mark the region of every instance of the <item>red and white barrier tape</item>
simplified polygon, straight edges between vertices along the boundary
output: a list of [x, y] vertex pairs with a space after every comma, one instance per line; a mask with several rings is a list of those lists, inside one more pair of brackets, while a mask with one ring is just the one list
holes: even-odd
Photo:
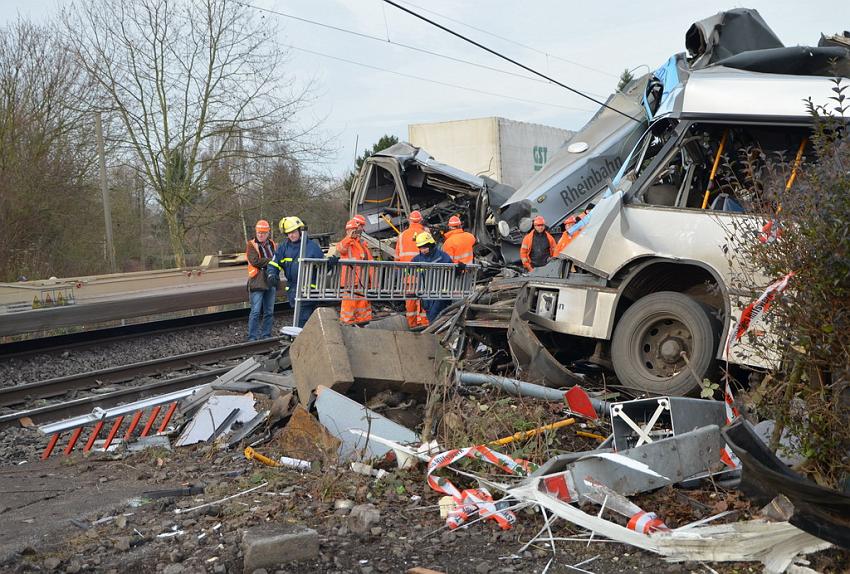
[[456, 529], [465, 523], [477, 512], [480, 517], [493, 520], [504, 530], [510, 529], [517, 519], [512, 511], [504, 509], [504, 505], [494, 500], [492, 496], [486, 488], [459, 490], [449, 479], [433, 474], [438, 470], [451, 464], [464, 457], [483, 460], [510, 474], [517, 476], [525, 476], [536, 468], [531, 462], [520, 459], [515, 459], [484, 446], [480, 445], [461, 449], [456, 449], [437, 454], [429, 461], [427, 471], [427, 483], [435, 491], [451, 496], [458, 506], [449, 513], [446, 523], [450, 529]]
[[627, 528], [645, 534], [649, 534], [654, 531], [669, 530], [665, 523], [653, 512], [640, 511], [632, 516], [627, 523]]
[[726, 355], [728, 356], [731, 346], [736, 342], [740, 340], [761, 317], [766, 314], [776, 297], [780, 294], [787, 288], [790, 278], [796, 274], [792, 271], [780, 279], [768, 286], [762, 294], [742, 311], [737, 327], [730, 330], [726, 345]]
[[[724, 395], [725, 421], [728, 426], [732, 421], [741, 415], [734, 404], [734, 398], [731, 387], [727, 379], [725, 386]], [[741, 462], [726, 443], [721, 450], [721, 461], [729, 467], [733, 469], [740, 468]]]

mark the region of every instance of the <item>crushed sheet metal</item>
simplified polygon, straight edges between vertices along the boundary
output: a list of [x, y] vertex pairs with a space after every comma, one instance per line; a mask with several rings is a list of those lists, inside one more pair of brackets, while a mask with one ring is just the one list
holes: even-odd
[[392, 449], [381, 443], [351, 434], [350, 429], [359, 429], [368, 433], [373, 433], [400, 443], [417, 444], [421, 442], [419, 436], [409, 429], [390, 420], [330, 388], [319, 385], [316, 390], [317, 397], [315, 403], [319, 421], [332, 434], [342, 441], [339, 452], [340, 461], [346, 461], [362, 449], [364, 459], [379, 458]]
[[[219, 426], [230, 416], [233, 411], [238, 409], [238, 413], [231, 422], [231, 426], [235, 423], [248, 423], [256, 416], [257, 412], [254, 408], [254, 399], [252, 393], [242, 395], [213, 395], [207, 401], [196, 413], [176, 442], [174, 446], [185, 446], [207, 441], [214, 433]], [[220, 434], [225, 434], [231, 429], [223, 428]]]
[[652, 552], [657, 552], [657, 547], [650, 537], [596, 516], [587, 513], [540, 490], [539, 486], [542, 478], [538, 477], [528, 481], [517, 487], [508, 489], [508, 494], [519, 500], [531, 502], [542, 506], [564, 520], [615, 540]]
[[845, 548], [850, 548], [850, 497], [837, 491], [816, 484], [796, 474], [785, 466], [758, 437], [750, 423], [742, 418], [722, 430], [727, 443], [743, 463], [742, 482], [740, 488], [747, 497], [759, 504], [767, 504], [778, 494], [783, 494], [793, 503], [795, 510], [789, 522], [804, 531]]
[[785, 571], [798, 554], [806, 554], [827, 548], [831, 545], [808, 534], [787, 523], [769, 523], [761, 521], [753, 521], [715, 526], [702, 526], [683, 531], [657, 531], [650, 534], [644, 534], [585, 512], [540, 490], [539, 485], [543, 478], [537, 477], [507, 491], [508, 495], [520, 500], [540, 505], [564, 520], [616, 541], [662, 555], [671, 562], [691, 560], [740, 561], [762, 561], [767, 572], [779, 574]]
[[729, 524], [696, 527], [691, 529], [657, 533], [652, 536], [660, 554], [664, 555], [669, 561], [761, 561], [765, 566], [766, 571], [772, 573], [783, 573], [798, 554], [806, 554], [829, 548], [831, 544], [815, 537], [786, 522], [769, 522], [754, 520]]
[[545, 348], [526, 321], [520, 318], [515, 310], [512, 314], [507, 337], [511, 353], [519, 369], [527, 379], [541, 382], [547, 386], [556, 387], [563, 386], [567, 384], [580, 384], [585, 383], [583, 379], [565, 367]]
[[579, 453], [570, 453], [555, 457], [544, 464], [545, 474], [538, 474], [543, 480], [544, 489], [568, 502], [574, 502], [588, 490], [586, 481], [590, 479], [594, 484], [609, 488], [621, 495], [628, 496], [666, 486], [704, 472], [714, 466], [720, 466], [720, 450], [723, 444], [718, 427], [714, 425], [616, 453], [604, 452], [591, 452], [584, 456]]

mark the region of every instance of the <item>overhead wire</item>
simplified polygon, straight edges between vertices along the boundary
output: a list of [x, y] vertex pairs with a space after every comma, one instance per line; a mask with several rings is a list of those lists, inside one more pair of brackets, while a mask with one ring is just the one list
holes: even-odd
[[422, 15], [399, 4], [391, 0], [384, 0], [382, 1], [393, 6], [400, 10], [467, 42], [473, 45], [553, 83], [567, 90], [615, 112], [636, 122], [641, 123], [642, 119], [636, 118], [601, 101], [579, 90], [550, 77], [497, 51], [490, 48]]
[[[272, 14], [338, 32], [399, 47], [454, 62], [468, 65], [494, 72], [539, 83], [552, 85], [553, 82], [527, 75], [448, 55], [437, 52], [424, 48], [389, 39], [388, 23], [385, 16], [386, 38], [369, 34], [362, 32], [321, 22], [280, 11], [255, 5], [241, 0], [236, 0], [239, 5], [259, 11]], [[598, 97], [602, 96], [590, 92], [586, 92]]]
[[590, 112], [595, 110], [566, 106], [559, 104], [528, 99], [488, 91], [425, 77], [415, 75], [388, 69], [313, 50], [289, 44], [283, 44], [284, 47], [311, 54], [367, 68], [408, 78], [431, 83], [447, 87], [451, 87], [485, 95], [518, 101], [538, 105], [550, 106], [573, 111]]
[[438, 16], [447, 20], [464, 26], [476, 31], [486, 34], [528, 50], [538, 53], [547, 57], [559, 60], [581, 68], [614, 78], [620, 77], [615, 74], [565, 58], [556, 55], [522, 43], [507, 37], [500, 35], [488, 30], [480, 28], [459, 20], [416, 4], [407, 0], [399, 0], [403, 3], [414, 7], [425, 12]]

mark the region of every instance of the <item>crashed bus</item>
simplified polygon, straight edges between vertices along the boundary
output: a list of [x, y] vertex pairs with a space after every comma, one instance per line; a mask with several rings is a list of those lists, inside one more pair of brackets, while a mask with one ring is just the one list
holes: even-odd
[[755, 9], [733, 9], [693, 23], [685, 34], [686, 53], [674, 54], [659, 68], [634, 80], [609, 97], [605, 104], [544, 167], [540, 172], [521, 186], [499, 209], [498, 230], [500, 234], [502, 255], [505, 262], [516, 262], [522, 237], [530, 230], [533, 217], [542, 215], [551, 228], [555, 228], [571, 215], [579, 213], [609, 187], [625, 158], [652, 121], [667, 108], [677, 92], [687, 81], [690, 73], [714, 65], [743, 53], [782, 48], [783, 44]]
[[[772, 359], [749, 352], [745, 344], [733, 346], [726, 354], [725, 340], [739, 319], [741, 307], [752, 300], [752, 294], [736, 289], [742, 271], [724, 247], [735, 230], [760, 229], [764, 221], [744, 208], [756, 199], [733, 173], [725, 182], [709, 186], [719, 157], [733, 157], [741, 150], [757, 150], [766, 155], [812, 157], [808, 140], [814, 119], [803, 101], [810, 98], [814, 105], [829, 104], [837, 81], [829, 75], [838, 60], [840, 74], [847, 76], [848, 51], [842, 48], [787, 48], [748, 53], [737, 60], [692, 72], [687, 82], [670, 98], [628, 156], [609, 190], [585, 219], [569, 231], [577, 236], [550, 264], [531, 275], [516, 301], [517, 315], [540, 328], [574, 338], [561, 346], [559, 360], [570, 361], [569, 352], [595, 347], [595, 361], [612, 368], [623, 386], [654, 394], [683, 395], [695, 391], [721, 358], [745, 367], [768, 367]], [[777, 66], [806, 61], [805, 76], [771, 73]], [[725, 162], [731, 170], [737, 162]]]

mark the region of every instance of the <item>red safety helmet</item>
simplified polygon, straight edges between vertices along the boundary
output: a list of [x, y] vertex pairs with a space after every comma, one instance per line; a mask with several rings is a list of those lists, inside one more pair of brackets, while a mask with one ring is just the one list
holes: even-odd
[[545, 219], [541, 216], [536, 216], [533, 221], [533, 225], [537, 226], [538, 225], [546, 225]]
[[417, 210], [413, 210], [410, 214], [408, 218], [411, 223], [421, 223], [423, 220], [422, 214]]
[[255, 226], [255, 231], [258, 233], [266, 233], [270, 232], [271, 226], [267, 220], [258, 220]]
[[359, 223], [354, 219], [351, 219], [346, 223], [345, 228], [346, 231], [359, 229], [360, 227]]
[[576, 224], [579, 220], [578, 216], [572, 215], [567, 218], [564, 222], [564, 226], [565, 230], [567, 230]]
[[448, 222], [448, 226], [451, 228], [458, 228], [462, 226], [462, 224], [461, 220], [458, 216], [454, 215], [449, 218]]
[[366, 225], [367, 221], [365, 217], [361, 214], [356, 214], [353, 218], [353, 220], [357, 222], [360, 227], [364, 227]]

